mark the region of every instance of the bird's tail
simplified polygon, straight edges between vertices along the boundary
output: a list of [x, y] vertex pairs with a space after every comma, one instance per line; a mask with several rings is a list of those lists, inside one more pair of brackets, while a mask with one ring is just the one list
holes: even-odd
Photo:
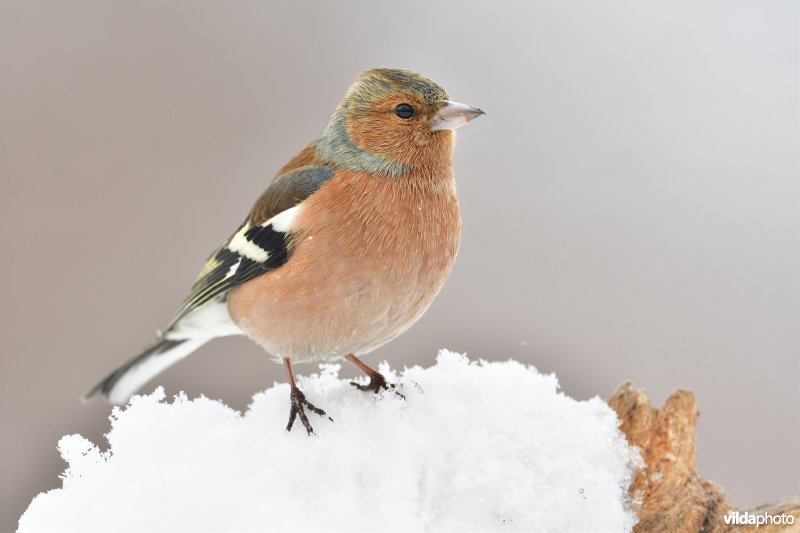
[[140, 354], [128, 361], [83, 395], [83, 400], [87, 401], [99, 395], [106, 397], [112, 404], [124, 404], [141, 387], [151, 379], [173, 364], [191, 353], [210, 340], [212, 337], [173, 340], [161, 337], [155, 343]]

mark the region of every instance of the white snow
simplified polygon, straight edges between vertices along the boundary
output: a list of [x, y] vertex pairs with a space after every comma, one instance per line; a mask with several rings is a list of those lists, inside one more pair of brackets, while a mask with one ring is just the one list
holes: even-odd
[[20, 520], [18, 533], [58, 532], [62, 533], [340, 531], [435, 532], [462, 531], [613, 532], [630, 531], [636, 519], [625, 496], [639, 455], [627, 446], [613, 411], [599, 398], [578, 402], [559, 392], [556, 378], [512, 361], [500, 363], [470, 362], [462, 356], [442, 350], [433, 368], [412, 367], [397, 375], [384, 364], [381, 370], [390, 382], [401, 382], [405, 400], [390, 392], [377, 397], [357, 390], [337, 376], [339, 365], [323, 365], [321, 373], [299, 381], [308, 400], [327, 411], [335, 422], [308, 413], [317, 435], [309, 438], [298, 421], [292, 433], [284, 432], [289, 410], [289, 385], [280, 383], [257, 395], [244, 415], [207, 397], [190, 400], [181, 394], [168, 403], [162, 388], [147, 396], [135, 396], [126, 408], [113, 410], [108, 452], [78, 435], [63, 436], [58, 447], [69, 466], [63, 476], [63, 488], [37, 495]]

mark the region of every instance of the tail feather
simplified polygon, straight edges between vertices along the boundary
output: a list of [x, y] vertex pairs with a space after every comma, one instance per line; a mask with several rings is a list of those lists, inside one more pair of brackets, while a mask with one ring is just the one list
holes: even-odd
[[97, 396], [104, 396], [113, 404], [123, 404], [148, 381], [179, 360], [187, 356], [211, 339], [211, 337], [173, 340], [162, 337], [142, 353], [128, 361], [84, 394], [83, 400], [87, 401]]

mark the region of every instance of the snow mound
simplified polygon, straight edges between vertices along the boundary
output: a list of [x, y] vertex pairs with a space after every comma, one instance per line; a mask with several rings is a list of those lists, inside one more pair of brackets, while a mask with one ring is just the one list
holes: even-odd
[[256, 396], [244, 415], [207, 397], [189, 400], [182, 394], [165, 403], [162, 388], [147, 396], [135, 396], [126, 408], [112, 411], [108, 452], [76, 434], [61, 438], [58, 449], [69, 465], [63, 476], [63, 488], [37, 495], [20, 520], [18, 533], [171, 532], [362, 531], [472, 531], [607, 532], [630, 531], [636, 520], [625, 495], [639, 456], [628, 447], [614, 412], [600, 398], [578, 402], [559, 392], [556, 377], [512, 361], [500, 363], [470, 362], [463, 356], [442, 350], [433, 368], [407, 368], [400, 377], [383, 364], [381, 370], [390, 382], [400, 382], [405, 400], [389, 391], [377, 397], [359, 391], [338, 377], [339, 365], [322, 365], [321, 373], [301, 380], [299, 385], [310, 402], [326, 410], [335, 422], [308, 413], [317, 435], [309, 438], [298, 421], [292, 433], [284, 432], [289, 410], [289, 384], [277, 384]]

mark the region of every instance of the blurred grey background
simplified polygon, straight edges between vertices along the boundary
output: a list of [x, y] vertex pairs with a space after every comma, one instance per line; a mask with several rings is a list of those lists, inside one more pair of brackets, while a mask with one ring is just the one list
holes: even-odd
[[[0, 530], [9, 531], [36, 492], [57, 487], [63, 464], [55, 448], [59, 436], [78, 432], [102, 444], [110, 407], [78, 403], [83, 390], [150, 341], [177, 308], [208, 253], [235, 229], [277, 168], [317, 134], [359, 70], [375, 66], [405, 67], [422, 72], [442, 84], [454, 99], [481, 107], [489, 114], [460, 131], [455, 161], [465, 227], [462, 250], [452, 278], [419, 325], [370, 357], [396, 365], [431, 364], [441, 346], [493, 361], [512, 357], [558, 375], [566, 393], [577, 398], [606, 397], [627, 378], [647, 388], [658, 405], [676, 386], [693, 389], [700, 405], [698, 472], [725, 487], [733, 503], [748, 507], [799, 491], [798, 396], [798, 3], [794, 1], [568, 1], [503, 3], [442, 1], [375, 2], [17, 1], [0, 2], [0, 208], [2, 320]], [[283, 370], [242, 338], [214, 342], [157, 379], [171, 393], [204, 394], [244, 409], [253, 393], [284, 379]]]

